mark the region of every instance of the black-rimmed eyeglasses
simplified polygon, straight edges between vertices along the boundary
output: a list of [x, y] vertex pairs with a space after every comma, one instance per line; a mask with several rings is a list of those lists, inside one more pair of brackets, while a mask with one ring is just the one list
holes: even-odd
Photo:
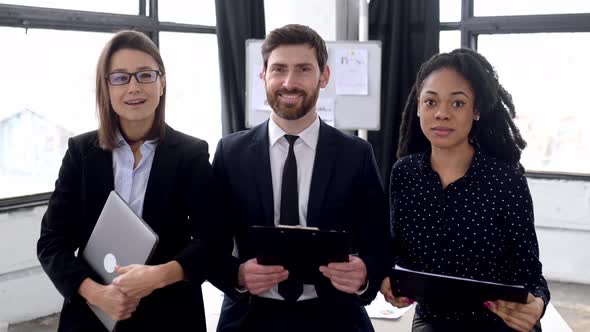
[[133, 75], [138, 83], [151, 83], [155, 82], [162, 73], [157, 70], [144, 70], [133, 73], [121, 72], [115, 72], [105, 75], [105, 77], [110, 84], [115, 86], [128, 84]]

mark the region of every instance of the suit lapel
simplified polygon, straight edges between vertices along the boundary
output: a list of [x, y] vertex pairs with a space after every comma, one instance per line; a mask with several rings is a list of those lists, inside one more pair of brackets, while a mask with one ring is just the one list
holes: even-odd
[[320, 127], [318, 143], [317, 144], [313, 171], [308, 204], [307, 223], [308, 227], [319, 227], [321, 223], [319, 219], [321, 213], [321, 209], [331, 176], [333, 167], [336, 161], [337, 153], [337, 147], [332, 131], [335, 130], [320, 120]]
[[176, 163], [179, 159], [175, 157], [176, 150], [175, 147], [178, 142], [178, 135], [171, 127], [167, 126], [164, 140], [157, 145], [144, 198], [143, 215], [143, 219], [153, 227], [159, 218], [157, 217], [159, 212], [157, 209], [161, 209], [170, 197], [169, 192], [173, 182], [173, 178], [175, 174]]
[[248, 153], [248, 167], [253, 170], [256, 184], [257, 194], [259, 195], [264, 211], [264, 225], [270, 226], [274, 225], [274, 207], [272, 181], [271, 174], [269, 149], [268, 126], [268, 120], [252, 130], [255, 131], [252, 143], [249, 147], [250, 149], [250, 153]]

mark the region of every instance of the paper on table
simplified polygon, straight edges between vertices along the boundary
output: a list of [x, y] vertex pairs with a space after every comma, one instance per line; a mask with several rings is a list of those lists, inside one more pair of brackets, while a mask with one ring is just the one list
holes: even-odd
[[378, 293], [376, 298], [371, 304], [365, 307], [368, 314], [370, 318], [393, 319], [397, 319], [404, 315], [411, 307], [399, 308], [395, 307], [386, 301], [381, 293]]

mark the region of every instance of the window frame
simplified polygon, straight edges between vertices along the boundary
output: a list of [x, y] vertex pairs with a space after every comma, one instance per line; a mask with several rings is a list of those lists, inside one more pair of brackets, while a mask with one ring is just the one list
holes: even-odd
[[[206, 34], [217, 34], [216, 26], [168, 22], [161, 22], [158, 18], [158, 0], [137, 0], [138, 15], [133, 15], [50, 8], [16, 5], [0, 4], [0, 27], [12, 27], [30, 29], [66, 30], [71, 31], [112, 33], [121, 30], [130, 29], [143, 32], [150, 37], [155, 44], [159, 46], [159, 32], [172, 32]], [[46, 192], [0, 199], [0, 213], [25, 208], [29, 208], [48, 204], [52, 192]]]
[[[461, 21], [457, 22], [440, 22], [440, 31], [460, 31], [461, 35], [461, 47], [477, 50], [479, 35], [509, 34], [522, 33], [547, 33], [590, 32], [590, 13], [562, 14], [523, 15], [503, 16], [474, 16], [474, 0], [461, 0]], [[564, 180], [590, 181], [590, 173], [576, 173], [545, 171], [526, 171], [526, 176], [530, 178]]]

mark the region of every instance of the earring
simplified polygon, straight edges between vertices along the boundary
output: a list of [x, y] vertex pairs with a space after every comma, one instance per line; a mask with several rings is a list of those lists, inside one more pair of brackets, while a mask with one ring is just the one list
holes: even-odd
[[418, 110], [417, 115], [417, 117], [420, 117], [420, 112]]
[[478, 115], [475, 115], [474, 117], [474, 121], [479, 121], [480, 117], [479, 113]]

